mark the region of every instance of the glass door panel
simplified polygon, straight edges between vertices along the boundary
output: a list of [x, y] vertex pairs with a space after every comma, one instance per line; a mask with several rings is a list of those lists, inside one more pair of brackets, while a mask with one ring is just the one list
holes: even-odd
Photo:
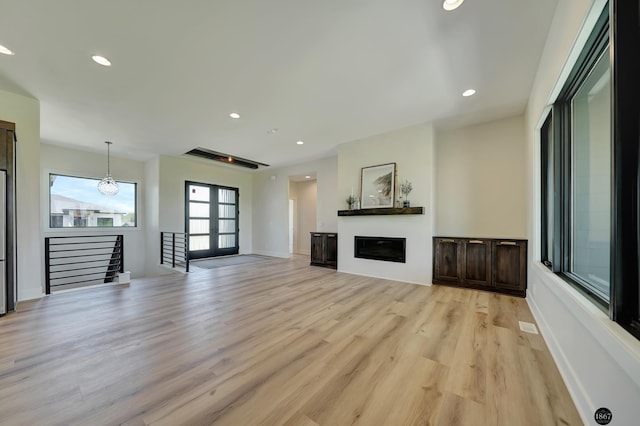
[[238, 243], [238, 222], [239, 214], [237, 202], [238, 198], [238, 189], [209, 184], [186, 182], [187, 198], [186, 214], [187, 220], [185, 227], [190, 239], [189, 248], [189, 257], [194, 258], [212, 257], [224, 255], [237, 254], [239, 250]]

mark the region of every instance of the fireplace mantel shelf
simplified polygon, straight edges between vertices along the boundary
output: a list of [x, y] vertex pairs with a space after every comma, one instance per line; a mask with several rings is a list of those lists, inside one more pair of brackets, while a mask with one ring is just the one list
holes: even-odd
[[424, 207], [409, 207], [407, 208], [369, 208], [353, 210], [340, 210], [337, 212], [338, 216], [361, 216], [384, 215], [411, 215], [424, 214]]

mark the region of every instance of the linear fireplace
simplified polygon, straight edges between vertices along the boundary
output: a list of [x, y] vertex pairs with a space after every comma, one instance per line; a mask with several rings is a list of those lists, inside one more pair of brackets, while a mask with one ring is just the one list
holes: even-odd
[[406, 263], [406, 238], [375, 237], [365, 236], [355, 236], [354, 249], [354, 257], [359, 258], [404, 263]]

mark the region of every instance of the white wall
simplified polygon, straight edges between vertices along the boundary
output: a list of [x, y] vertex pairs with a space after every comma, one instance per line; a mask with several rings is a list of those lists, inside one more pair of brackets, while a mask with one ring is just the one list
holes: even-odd
[[548, 110], [548, 105], [553, 103], [604, 4], [605, 1], [573, 0], [559, 2], [532, 90], [526, 113], [528, 197], [528, 237], [531, 243], [527, 300], [581, 415], [585, 424], [594, 424], [593, 413], [598, 407], [608, 407], [613, 413], [613, 424], [626, 425], [638, 424], [640, 411], [640, 342], [625, 331], [576, 291], [540, 264], [540, 209], [539, 130]]
[[288, 257], [288, 219], [289, 177], [315, 173], [317, 186], [316, 231], [337, 232], [337, 216], [338, 204], [336, 195], [337, 179], [337, 159], [333, 157], [316, 161], [288, 167], [269, 169], [253, 175], [253, 247], [254, 253], [279, 257]]
[[[430, 284], [432, 276], [432, 261], [433, 212], [432, 205], [434, 174], [434, 132], [431, 124], [424, 124], [340, 145], [338, 159], [338, 194], [340, 210], [346, 208], [346, 197], [350, 195], [353, 187], [355, 195], [360, 193], [360, 168], [393, 162], [397, 165], [398, 184], [406, 179], [413, 183], [413, 191], [408, 195], [413, 207], [423, 206], [425, 210], [425, 215], [356, 216], [338, 217], [338, 271], [422, 284]], [[355, 258], [354, 253], [354, 235], [384, 237], [406, 237], [406, 264]]]
[[133, 160], [111, 156], [110, 167], [111, 173], [115, 180], [136, 183], [138, 192], [137, 197], [137, 227], [105, 228], [54, 229], [49, 228], [49, 173], [100, 179], [105, 176], [107, 164], [106, 150], [102, 153], [95, 153], [42, 143], [40, 147], [40, 220], [43, 231], [43, 238], [48, 237], [74, 235], [123, 234], [124, 238], [124, 269], [131, 272], [132, 277], [137, 278], [145, 275], [145, 192], [144, 173], [145, 163]]
[[40, 106], [39, 101], [30, 97], [16, 94], [0, 90], [0, 120], [16, 123], [16, 133], [18, 140], [16, 147], [16, 208], [17, 212], [16, 229], [18, 241], [17, 250], [17, 299], [22, 301], [40, 297], [44, 291], [44, 286], [42, 278], [43, 263], [41, 227], [40, 216], [40, 114]]
[[435, 234], [442, 236], [510, 238], [524, 238], [527, 231], [525, 157], [526, 140], [523, 115], [457, 129], [440, 131], [436, 133], [435, 156], [436, 171]]
[[315, 179], [307, 181], [290, 182], [290, 199], [295, 200], [295, 231], [294, 252], [298, 254], [310, 255], [310, 233], [316, 231], [317, 225], [317, 183]]
[[145, 275], [150, 276], [166, 274], [168, 270], [159, 266], [159, 254], [160, 227], [159, 223], [160, 219], [160, 210], [158, 207], [160, 203], [160, 157], [156, 156], [145, 163], [145, 183], [146, 189], [144, 193], [144, 202], [147, 207], [145, 211], [145, 250], [146, 254], [145, 259]]

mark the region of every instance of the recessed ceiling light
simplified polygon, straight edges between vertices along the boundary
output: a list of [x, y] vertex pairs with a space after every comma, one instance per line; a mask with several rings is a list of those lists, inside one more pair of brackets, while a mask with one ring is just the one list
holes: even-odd
[[93, 57], [92, 55], [92, 60], [97, 63], [104, 66], [111, 66], [111, 62], [106, 58], [102, 56], [98, 55], [94, 55]]
[[239, 114], [234, 112], [234, 113], [229, 114], [230, 117], [236, 119], [240, 118], [240, 115]]
[[305, 143], [303, 141], [299, 140], [295, 143], [297, 143], [297, 145], [302, 145]]
[[462, 93], [462, 96], [467, 97], [474, 95], [476, 92], [476, 90], [472, 89], [468, 89]]
[[444, 0], [443, 4], [443, 8], [448, 11], [451, 11], [456, 9], [462, 4], [464, 0]]
[[0, 45], [0, 52], [1, 54], [10, 55], [14, 55], [15, 53], [13, 51], [2, 45]]
[[305, 179], [311, 179], [311, 176], [307, 175], [306, 177], [305, 175]]

